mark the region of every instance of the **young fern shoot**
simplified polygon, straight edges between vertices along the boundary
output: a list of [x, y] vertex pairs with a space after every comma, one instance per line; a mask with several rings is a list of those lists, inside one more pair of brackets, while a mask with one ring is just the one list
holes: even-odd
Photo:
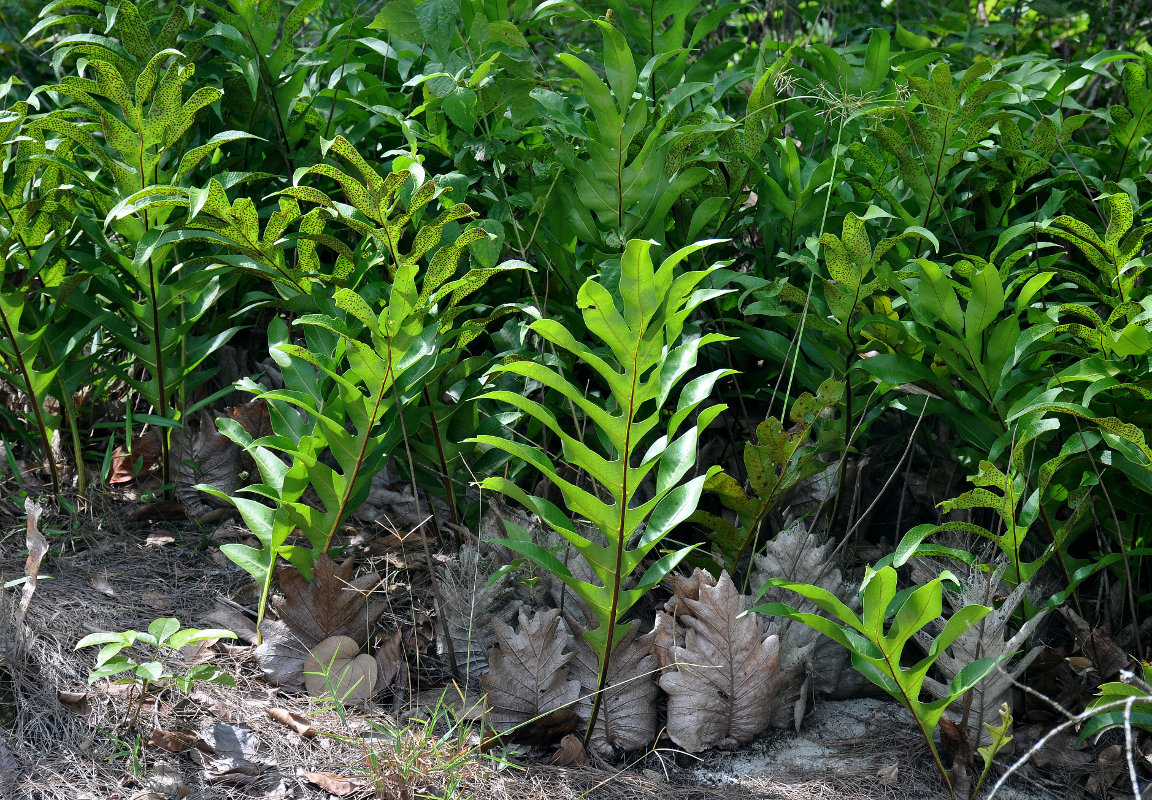
[[[579, 291], [577, 301], [588, 331], [604, 344], [597, 349], [584, 345], [560, 322], [544, 318], [532, 324], [531, 330], [558, 348], [568, 351], [594, 371], [609, 390], [604, 398], [590, 395], [555, 369], [533, 361], [512, 361], [496, 371], [520, 376], [561, 394], [581, 411], [598, 434], [583, 440], [572, 435], [547, 406], [513, 391], [492, 391], [485, 396], [514, 406], [547, 427], [562, 443], [563, 458], [598, 487], [594, 493], [563, 477], [549, 456], [531, 444], [494, 436], [477, 436], [475, 442], [501, 449], [530, 465], [561, 490], [567, 511], [540, 497], [532, 496], [505, 477], [486, 477], [481, 486], [509, 495], [542, 518], [586, 560], [601, 585], [579, 580], [552, 552], [533, 542], [530, 535], [514, 523], [506, 523], [510, 538], [502, 542], [558, 577], [585, 603], [598, 625], [583, 634], [598, 657], [598, 677], [584, 741], [593, 731], [607, 683], [612, 653], [633, 623], [622, 621], [629, 609], [679, 563], [691, 547], [665, 553], [646, 570], [634, 588], [624, 589], [625, 582], [676, 525], [688, 518], [696, 508], [708, 473], [682, 482], [696, 464], [698, 436], [726, 406], [710, 405], [690, 419], [728, 370], [717, 370], [691, 379], [673, 400], [675, 388], [695, 366], [700, 349], [729, 337], [684, 330], [692, 310], [725, 291], [699, 286], [720, 265], [675, 275], [676, 266], [712, 241], [699, 242], [675, 252], [654, 270], [649, 241], [630, 240], [622, 256], [615, 287], [590, 278]], [[656, 469], [655, 493], [647, 501], [637, 503], [637, 488]], [[575, 519], [585, 520], [601, 531], [603, 545], [580, 534]], [[604, 442], [604, 453], [594, 449], [594, 442]]]

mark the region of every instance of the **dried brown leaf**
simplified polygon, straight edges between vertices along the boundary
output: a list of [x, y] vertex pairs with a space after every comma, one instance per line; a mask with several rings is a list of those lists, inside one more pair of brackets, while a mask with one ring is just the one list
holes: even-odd
[[[442, 604], [439, 609], [440, 618], [451, 639], [452, 651], [459, 674], [472, 680], [483, 674], [487, 666], [487, 653], [498, 643], [492, 623], [496, 619], [508, 624], [515, 618], [517, 606], [512, 599], [512, 580], [506, 574], [490, 586], [486, 583], [497, 567], [492, 559], [481, 556], [476, 548], [466, 545], [461, 548], [459, 558], [437, 569], [437, 578]], [[441, 634], [436, 636], [437, 653], [446, 658], [448, 654], [447, 642]]]
[[229, 602], [217, 599], [215, 607], [204, 617], [205, 627], [218, 627], [235, 632], [239, 639], [250, 644], [254, 644], [256, 639], [256, 628], [254, 623], [247, 613]]
[[392, 636], [385, 640], [376, 652], [375, 656], [379, 670], [379, 689], [383, 690], [389, 688], [398, 673], [402, 660], [402, 632], [398, 629]]
[[24, 570], [26, 578], [22, 588], [21, 595], [16, 615], [18, 621], [23, 622], [36, 587], [37, 580], [41, 563], [48, 550], [48, 543], [39, 530], [38, 525], [42, 512], [42, 507], [30, 497], [26, 497], [24, 505], [27, 514], [26, 539], [28, 551]]
[[202, 731], [196, 747], [191, 752], [192, 759], [202, 765], [208, 782], [214, 784], [223, 783], [244, 785], [255, 782], [265, 767], [253, 760], [259, 747], [259, 739], [246, 725], [235, 725], [218, 722]]
[[197, 738], [195, 734], [176, 731], [167, 731], [157, 728], [152, 733], [148, 741], [149, 745], [157, 747], [172, 753], [178, 753], [188, 749]]
[[578, 737], [570, 733], [564, 737], [557, 752], [553, 756], [549, 763], [555, 766], [587, 766], [590, 762], [582, 742]]
[[725, 571], [713, 586], [699, 585], [699, 600], [683, 598], [684, 613], [677, 619], [687, 627], [684, 646], [674, 646], [671, 651], [674, 662], [659, 678], [659, 684], [669, 695], [667, 731], [670, 739], [690, 752], [698, 752], [716, 745], [728, 746], [749, 741], [768, 726], [777, 707], [779, 640], [775, 635], [765, 635], [758, 615], [741, 616], [748, 606], [748, 599], [740, 594]]
[[946, 764], [971, 764], [974, 760], [974, 752], [967, 729], [958, 725], [946, 717], [942, 717], [938, 724], [940, 735], [939, 753]]
[[1093, 666], [1104, 681], [1115, 679], [1123, 669], [1131, 670], [1139, 674], [1135, 660], [1116, 644], [1103, 628], [1094, 628], [1070, 608], [1061, 607], [1060, 612], [1064, 617], [1075, 638], [1077, 644], [1084, 654], [1092, 660]]
[[325, 554], [315, 560], [313, 580], [309, 582], [293, 567], [282, 568], [279, 575], [284, 600], [277, 598], [275, 606], [280, 618], [310, 649], [325, 639], [334, 636], [348, 636], [361, 645], [365, 642], [367, 633], [383, 612], [384, 606], [378, 603], [368, 604], [368, 595], [380, 582], [380, 576], [372, 572], [352, 580], [353, 562], [351, 557], [338, 566]]
[[226, 413], [240, 424], [249, 435], [256, 439], [273, 434], [267, 403], [262, 398], [254, 398], [238, 406], [227, 408]]
[[492, 619], [499, 645], [489, 654], [489, 672], [481, 678], [491, 711], [489, 717], [490, 724], [497, 730], [505, 730], [576, 702], [580, 695], [580, 682], [569, 679], [568, 663], [575, 657], [571, 647], [571, 638], [561, 626], [559, 611], [554, 609], [536, 612], [530, 618], [521, 607], [519, 614], [519, 632], [513, 632], [512, 628], [499, 619]]
[[112, 456], [112, 467], [108, 482], [112, 485], [120, 485], [132, 483], [140, 476], [158, 467], [161, 454], [161, 441], [153, 430], [134, 436], [130, 448], [126, 448], [122, 445], [114, 450]]
[[690, 599], [699, 601], [701, 585], [710, 586], [715, 584], [715, 579], [705, 570], [696, 568], [689, 577], [675, 572], [672, 577], [673, 589], [673, 595], [665, 604], [665, 611], [674, 616], [681, 613], [688, 613], [683, 601]]
[[309, 647], [282, 622], [266, 620], [261, 624], [262, 643], [253, 651], [267, 681], [275, 685], [294, 688], [304, 688], [303, 664], [309, 653]]
[[245, 724], [216, 723], [208, 726], [200, 734], [200, 742], [213, 753], [223, 758], [240, 758], [249, 759], [254, 757], [259, 747], [259, 740], [255, 733]]
[[1089, 777], [1086, 786], [1089, 793], [1097, 797], [1108, 797], [1110, 788], [1127, 772], [1126, 757], [1123, 746], [1114, 743], [1101, 751], [1097, 758], [1097, 772]]
[[303, 715], [280, 708], [267, 708], [266, 713], [274, 720], [290, 728], [302, 737], [308, 737], [315, 736], [316, 732], [308, 721]]
[[674, 617], [668, 614], [658, 612], [655, 619], [653, 631], [651, 633], [651, 651], [657, 658], [659, 667], [663, 669], [671, 664], [673, 659], [671, 651], [677, 641], [682, 641], [683, 633], [679, 630]]
[[305, 780], [336, 796], [343, 797], [356, 793], [368, 785], [364, 779], [344, 777], [330, 772], [303, 772], [300, 776]]
[[[772, 618], [767, 624], [767, 631], [780, 637], [780, 658], [779, 713], [772, 723], [780, 727], [799, 726], [805, 703], [805, 684], [814, 691], [838, 697], [853, 696], [866, 684], [866, 680], [850, 666], [848, 651], [810, 627], [791, 620]], [[771, 577], [819, 586], [853, 607], [856, 601], [856, 587], [844, 580], [835, 560], [833, 543], [810, 531], [803, 520], [792, 523], [764, 546], [764, 552], [754, 558], [753, 587], [760, 588]], [[793, 604], [802, 612], [824, 614], [811, 603], [784, 589], [767, 589], [759, 599], [760, 603], [781, 602]]]
[[86, 716], [91, 709], [91, 705], [89, 701], [87, 692], [76, 692], [60, 690], [57, 693], [57, 698], [61, 704], [71, 712], [81, 716]]
[[[638, 627], [633, 626], [613, 649], [609, 666], [607, 687], [588, 746], [593, 753], [604, 758], [612, 758], [622, 752], [626, 753], [649, 746], [656, 738], [656, 702], [659, 692], [655, 676], [659, 665], [657, 656], [650, 651], [658, 631], [654, 630], [643, 637], [637, 637]], [[581, 683], [582, 697], [576, 708], [586, 720], [591, 712], [591, 698], [597, 686], [599, 669], [598, 657], [582, 635], [575, 622], [569, 618], [569, 624], [575, 632], [575, 657], [572, 663], [572, 675]]]
[[241, 460], [242, 449], [235, 442], [220, 433], [211, 414], [203, 409], [174, 434], [172, 446], [177, 498], [192, 512], [221, 505], [225, 502], [211, 495], [199, 492], [191, 487], [201, 483], [214, 486], [228, 495], [240, 488]]
[[186, 667], [198, 666], [212, 662], [218, 654], [215, 648], [220, 639], [209, 639], [193, 644], [187, 645], [180, 650], [181, 656]]

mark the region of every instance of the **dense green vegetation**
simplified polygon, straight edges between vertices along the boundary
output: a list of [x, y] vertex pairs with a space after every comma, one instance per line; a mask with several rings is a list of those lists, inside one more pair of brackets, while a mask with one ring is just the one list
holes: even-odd
[[[1152, 572], [1144, 570], [1152, 532], [1152, 294], [1148, 283], [1152, 158], [1152, 53], [1148, 2], [1016, 0], [812, 2], [408, 0], [356, 5], [340, 0], [54, 1], [9, 3], [0, 35], [0, 169], [0, 417], [11, 486], [34, 496], [51, 491], [64, 507], [110, 478], [114, 450], [158, 429], [159, 453], [135, 460], [137, 472], [155, 471], [165, 494], [201, 482], [180, 443], [186, 421], [257, 395], [268, 404], [272, 433], [262, 437], [225, 416], [219, 430], [253, 454], [259, 474], [242, 492], [206, 488], [235, 506], [261, 546], [228, 545], [225, 552], [261, 584], [261, 615], [280, 558], [309, 575], [317, 556], [340, 548], [340, 530], [386, 462], [448, 507], [453, 523], [476, 524], [481, 484], [529, 507], [586, 558], [596, 579], [583, 579], [521, 527], [509, 525], [507, 545], [572, 586], [601, 624], [586, 635], [600, 659], [596, 717], [612, 651], [629, 629], [628, 608], [679, 564], [726, 571], [747, 587], [752, 557], [796, 518], [842, 553], [871, 553], [863, 619], [942, 609], [940, 571], [893, 605], [897, 570], [915, 560], [996, 574], [1020, 604], [1014, 624], [1066, 603], [1115, 634], [1150, 615]], [[869, 669], [886, 645], [859, 638], [840, 614], [860, 670], [899, 698], [901, 631], [886, 676]], [[278, 380], [222, 380], [216, 371], [222, 352], [238, 353], [246, 375], [275, 363]], [[993, 666], [990, 660], [952, 685], [965, 690]], [[964, 608], [955, 635], [987, 613]], [[1146, 659], [1138, 631], [1128, 646]]]

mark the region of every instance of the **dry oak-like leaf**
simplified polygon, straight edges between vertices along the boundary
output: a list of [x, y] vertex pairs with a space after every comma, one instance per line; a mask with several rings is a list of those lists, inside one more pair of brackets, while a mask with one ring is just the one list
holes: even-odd
[[348, 636], [361, 645], [365, 643], [368, 631], [385, 610], [383, 604], [367, 602], [369, 594], [380, 582], [379, 574], [369, 573], [352, 579], [353, 561], [350, 557], [338, 566], [325, 554], [315, 560], [313, 580], [309, 583], [295, 568], [287, 567], [280, 570], [279, 577], [284, 599], [277, 598], [274, 604], [281, 620], [295, 632], [309, 649], [331, 636]]
[[214, 486], [225, 494], [231, 494], [240, 488], [241, 460], [242, 449], [236, 443], [219, 432], [212, 415], [206, 410], [202, 410], [175, 432], [172, 437], [172, 462], [175, 473], [175, 496], [187, 509], [190, 515], [196, 516], [227, 504], [217, 497], [197, 491], [192, 487], [201, 483]]
[[723, 572], [714, 585], [699, 584], [699, 599], [682, 598], [684, 611], [677, 619], [687, 628], [683, 646], [675, 645], [669, 650], [673, 661], [659, 679], [659, 685], [669, 694], [667, 732], [672, 741], [689, 752], [698, 752], [717, 745], [730, 746], [749, 741], [769, 725], [777, 706], [779, 639], [774, 635], [765, 635], [758, 615], [741, 615], [747, 610], [748, 600], [738, 592], [727, 573]]
[[[659, 665], [657, 656], [651, 653], [656, 629], [641, 637], [637, 636], [638, 627], [634, 626], [613, 649], [609, 666], [607, 686], [594, 728], [587, 744], [593, 754], [607, 759], [649, 746], [656, 738], [656, 702], [659, 691], [655, 677]], [[572, 674], [581, 684], [581, 697], [577, 710], [585, 720], [591, 714], [591, 699], [598, 682], [598, 657], [582, 635], [579, 626], [569, 617], [568, 621], [575, 634], [575, 657], [572, 663]]]
[[521, 607], [519, 614], [519, 631], [514, 633], [510, 626], [498, 619], [491, 620], [499, 643], [489, 654], [489, 672], [481, 678], [490, 710], [489, 721], [493, 728], [503, 731], [561, 708], [572, 706], [580, 697], [580, 682], [569, 679], [568, 663], [574, 658], [571, 638], [561, 626], [559, 611], [554, 609], [536, 612], [530, 618]]
[[157, 728], [152, 733], [147, 743], [172, 753], [178, 753], [188, 749], [198, 739], [195, 734], [177, 731], [167, 731]]
[[[861, 674], [851, 667], [847, 650], [810, 627], [797, 622], [780, 618], [771, 618], [767, 623], [767, 632], [780, 638], [779, 690], [778, 712], [772, 724], [777, 727], [793, 727], [798, 730], [805, 711], [806, 700], [811, 691], [838, 697], [854, 696], [868, 683]], [[759, 589], [771, 577], [819, 586], [835, 595], [852, 608], [856, 605], [856, 586], [845, 580], [834, 560], [832, 542], [819, 543], [819, 539], [802, 520], [793, 523], [764, 546], [764, 552], [754, 558], [753, 586]], [[757, 603], [786, 602], [806, 613], [825, 614], [812, 604], [783, 589], [769, 589], [758, 599]]]
[[[973, 568], [963, 580], [961, 592], [945, 592], [944, 599], [954, 613], [971, 603], [995, 607], [993, 611], [959, 636], [934, 665], [942, 677], [939, 681], [930, 676], [925, 679], [925, 688], [938, 699], [947, 696], [951, 682], [965, 667], [980, 658], [996, 658], [1022, 652], [1022, 656], [1006, 658], [1000, 662], [1000, 668], [992, 672], [953, 705], [953, 709], [967, 708], [968, 737], [979, 747], [991, 743], [992, 737], [983, 723], [994, 723], [999, 717], [999, 707], [1011, 699], [1015, 682], [1042, 652], [1041, 645], [1026, 651], [1026, 644], [1047, 613], [1042, 609], [1028, 616], [1023, 624], [1014, 625], [1013, 621], [1029, 587], [1028, 582], [1020, 583], [1010, 592], [1000, 583], [1006, 566], [1002, 564], [990, 574]], [[912, 559], [912, 580], [920, 582], [939, 574], [944, 564], [930, 559]], [[931, 636], [921, 631], [916, 637], [924, 647], [930, 646]], [[994, 598], [1003, 592], [1008, 595], [998, 603]]]
[[[437, 577], [442, 604], [438, 612], [451, 640], [452, 652], [461, 679], [467, 678], [472, 684], [488, 667], [488, 652], [498, 643], [492, 623], [497, 619], [503, 623], [510, 623], [515, 617], [518, 606], [512, 599], [511, 576], [505, 575], [492, 585], [487, 584], [488, 578], [497, 569], [493, 559], [481, 556], [477, 548], [464, 544], [457, 559], [437, 569]], [[448, 646], [442, 635], [437, 637], [437, 653], [447, 658]]]

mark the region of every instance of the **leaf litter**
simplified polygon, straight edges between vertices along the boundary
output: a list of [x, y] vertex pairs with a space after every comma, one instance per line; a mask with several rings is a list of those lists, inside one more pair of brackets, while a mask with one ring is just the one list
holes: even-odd
[[[670, 722], [654, 680], [660, 672], [705, 662], [706, 648], [695, 639], [708, 633], [742, 643], [753, 663], [735, 667], [752, 673], [770, 663], [769, 632], [738, 612], [748, 603], [728, 578], [678, 576], [679, 588], [655, 625], [636, 624], [612, 671], [619, 699], [635, 693], [637, 716], [608, 713], [608, 734], [597, 731], [586, 751], [581, 740], [579, 697], [587, 694], [578, 623], [563, 620], [556, 609], [520, 610], [519, 630], [504, 626], [505, 642], [525, 637], [542, 647], [549, 629], [564, 643], [558, 652], [539, 649], [544, 664], [559, 665], [558, 700], [525, 737], [535, 746], [515, 760], [531, 764], [527, 773], [465, 765], [466, 782], [478, 796], [567, 798], [588, 791], [593, 798], [910, 797], [908, 786], [932, 786], [932, 774], [898, 726], [886, 734], [871, 720], [853, 723], [863, 709], [899, 717], [898, 707], [875, 700], [819, 701], [801, 736], [782, 731], [761, 736], [732, 752], [713, 749], [696, 760], [679, 761], [665, 739], [632, 752], [633, 772], [605, 769], [603, 758], [633, 747], [623, 735], [631, 728], [652, 739], [648, 713], [654, 708], [657, 732]], [[416, 567], [403, 576], [344, 573], [328, 583], [330, 594], [312, 598], [296, 628], [268, 619], [265, 644], [278, 641], [268, 633], [279, 626], [283, 645], [337, 624], [346, 601], [378, 621], [366, 643], [382, 673], [373, 705], [350, 710], [347, 725], [331, 710], [293, 691], [268, 686], [267, 665], [251, 645], [222, 644], [191, 655], [223, 667], [237, 677], [237, 688], [201, 684], [190, 697], [165, 692], [145, 716], [152, 721], [143, 752], [149, 776], [174, 775], [173, 789], [197, 797], [321, 798], [337, 794], [304, 777], [325, 774], [334, 790], [365, 775], [346, 766], [363, 760], [360, 736], [380, 737], [379, 726], [389, 720], [402, 729], [428, 716], [416, 695], [442, 695], [450, 673], [418, 632], [432, 606], [427, 573]], [[132, 698], [86, 683], [91, 654], [73, 653], [66, 645], [97, 629], [143, 629], [152, 618], [143, 595], [168, 591], [174, 616], [205, 626], [225, 612], [241, 631], [253, 598], [247, 575], [199, 550], [189, 529], [173, 526], [173, 542], [162, 548], [145, 546], [149, 526], [117, 522], [112, 532], [96, 532], [51, 562], [52, 581], [41, 581], [22, 626], [15, 621], [16, 598], [7, 593], [0, 599], [5, 665], [12, 672], [16, 736], [2, 737], [7, 796], [52, 800], [167, 795], [167, 788], [125, 778], [124, 763], [106, 732], [116, 731]], [[9, 543], [0, 562], [4, 576], [24, 574], [24, 558]], [[1099, 785], [1115, 774], [1116, 764], [1107, 752], [1098, 759]], [[462, 693], [458, 719], [477, 719], [470, 691]], [[90, 574], [104, 575], [116, 594], [104, 594], [87, 579]], [[500, 752], [516, 753], [525, 746], [500, 740]], [[1083, 770], [1056, 760], [1044, 770]], [[852, 725], [864, 724], [866, 735], [845, 738]], [[782, 769], [782, 753], [790, 752], [796, 769]], [[501, 675], [490, 663], [489, 686]], [[828, 774], [831, 764], [846, 771], [843, 776]], [[540, 670], [540, 686], [549, 686], [547, 671]], [[734, 669], [723, 663], [701, 673]], [[384, 678], [384, 665], [394, 669], [391, 680]], [[886, 786], [894, 769], [900, 778]]]

